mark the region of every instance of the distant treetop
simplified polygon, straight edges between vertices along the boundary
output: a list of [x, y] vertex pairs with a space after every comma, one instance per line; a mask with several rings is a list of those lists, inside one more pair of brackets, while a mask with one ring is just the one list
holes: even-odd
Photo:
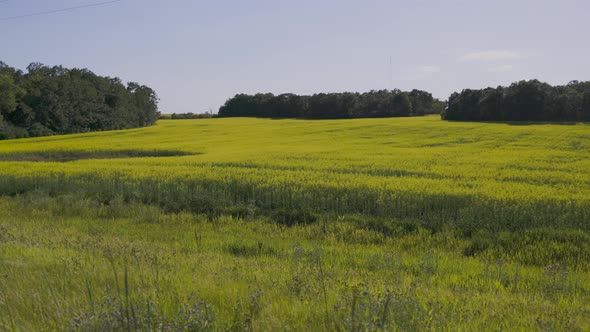
[[219, 111], [219, 117], [252, 117], [285, 118], [330, 119], [369, 118], [386, 117], [417, 116], [429, 114], [440, 114], [443, 108], [443, 103], [433, 98], [431, 94], [425, 91], [415, 90], [408, 92], [403, 92], [399, 90], [381, 90], [364, 93], [323, 93], [306, 96], [291, 94], [274, 95], [269, 93], [251, 95], [239, 94], [226, 101]]
[[570, 121], [590, 121], [590, 82], [571, 81], [568, 85], [554, 86], [535, 80], [515, 82], [507, 87], [488, 88], [479, 90], [466, 89], [459, 93], [453, 93], [448, 100], [448, 107], [442, 114], [442, 118], [448, 120], [477, 121]]

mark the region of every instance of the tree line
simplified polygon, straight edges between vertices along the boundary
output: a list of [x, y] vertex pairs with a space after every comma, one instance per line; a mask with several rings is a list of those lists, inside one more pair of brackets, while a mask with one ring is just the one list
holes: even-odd
[[[439, 113], [444, 120], [482, 121], [590, 121], [590, 82], [573, 81], [566, 85], [553, 86], [536, 80], [515, 82], [507, 87], [488, 88], [476, 90], [466, 89], [459, 93], [452, 93], [447, 103], [434, 98], [430, 93], [416, 89], [406, 92], [399, 90], [381, 90], [362, 93], [322, 93], [311, 95], [281, 94], [239, 94], [227, 100], [217, 114], [173, 114], [170, 119], [188, 119], [218, 117], [256, 117], [279, 118], [338, 119], [419, 116]], [[158, 98], [154, 90], [146, 86], [131, 82], [125, 86], [119, 78], [101, 77], [86, 69], [70, 69], [59, 66], [49, 67], [39, 63], [31, 63], [25, 72], [11, 67], [0, 61], [0, 139], [28, 137], [141, 127], [154, 124], [160, 116], [158, 109]]]
[[105, 130], [123, 129], [147, 126], [155, 123], [159, 116], [158, 107], [158, 98], [154, 90], [146, 86], [131, 82], [125, 86], [119, 78], [101, 77], [86, 69], [70, 69], [59, 66], [50, 67], [39, 63], [33, 63], [28, 66], [26, 72], [13, 68], [0, 61], [0, 139], [31, 137]]
[[448, 100], [448, 106], [441, 114], [442, 118], [448, 120], [477, 121], [590, 121], [590, 82], [584, 82], [572, 81], [566, 85], [553, 86], [536, 80], [516, 82], [507, 87], [488, 88], [477, 90], [467, 89], [459, 93], [453, 93]]
[[292, 94], [285, 94], [275, 95], [270, 93], [250, 95], [246, 94], [239, 94], [228, 100], [219, 110], [218, 117], [256, 117], [279, 118], [330, 119], [370, 118], [383, 117], [421, 116], [428, 114], [440, 114], [444, 107], [442, 102], [432, 97], [430, 93], [419, 90], [413, 90], [409, 92], [405, 92], [398, 90], [380, 90], [363, 93], [354, 93], [350, 92], [338, 93], [320, 93], [309, 96]]
[[160, 115], [159, 119], [166, 120], [177, 120], [198, 119], [208, 119], [217, 117], [217, 114], [216, 114], [212, 112], [208, 111], [204, 113], [194, 113], [190, 112], [186, 113], [182, 113], [162, 114]]

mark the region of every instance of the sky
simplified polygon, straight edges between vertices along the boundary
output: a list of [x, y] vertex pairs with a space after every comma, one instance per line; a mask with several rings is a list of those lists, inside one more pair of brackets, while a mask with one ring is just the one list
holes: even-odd
[[310, 94], [322, 92], [365, 91], [396, 88], [407, 90], [416, 88], [429, 91], [436, 97], [446, 100], [452, 92], [470, 88], [504, 85], [523, 79], [537, 79], [553, 84], [566, 84], [572, 80], [590, 80], [590, 1], [584, 0], [388, 0], [292, 0], [219, 0], [213, 1], [163, 0], [122, 0], [98, 6], [18, 18], [13, 17], [93, 4], [101, 0], [0, 0], [0, 61], [23, 70], [31, 62], [90, 69], [97, 74], [140, 83], [154, 88], [160, 97], [161, 113], [175, 113], [216, 111], [227, 99], [238, 93], [255, 93], [260, 92]]

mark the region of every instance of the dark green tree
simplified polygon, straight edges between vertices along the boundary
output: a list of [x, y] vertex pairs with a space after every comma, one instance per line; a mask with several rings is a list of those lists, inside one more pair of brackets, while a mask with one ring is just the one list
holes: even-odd
[[590, 89], [590, 82], [583, 82], [573, 81], [564, 86], [554, 86], [535, 80], [515, 82], [508, 87], [489, 88], [480, 90], [464, 90], [460, 93], [454, 93], [449, 97], [448, 106], [442, 114], [442, 119], [469, 121], [588, 121], [588, 107], [589, 103], [587, 94]]
[[581, 113], [580, 120], [583, 121], [590, 121], [590, 86], [584, 91], [583, 96], [583, 100]]
[[39, 63], [33, 63], [28, 66], [26, 74], [0, 62], [0, 114], [3, 120], [0, 124], [1, 138], [10, 138], [32, 136], [38, 136], [140, 127], [154, 124], [159, 116], [157, 95], [151, 88], [135, 83], [129, 83], [126, 87], [118, 78], [101, 77], [86, 69], [69, 69], [59, 66], [49, 67]]
[[413, 115], [413, 108], [410, 99], [406, 93], [401, 92], [394, 95], [392, 99], [392, 116], [409, 116]]

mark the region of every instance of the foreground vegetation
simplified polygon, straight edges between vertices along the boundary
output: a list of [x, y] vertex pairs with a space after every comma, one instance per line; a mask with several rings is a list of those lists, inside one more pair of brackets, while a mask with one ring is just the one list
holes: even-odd
[[150, 128], [0, 142], [0, 236], [0, 323], [3, 329], [38, 330], [178, 330], [182, 329], [227, 330], [476, 330], [507, 329], [586, 330], [590, 328], [590, 153], [588, 125], [527, 125], [448, 123], [433, 116], [416, 118], [315, 121], [242, 119], [164, 120]]
[[284, 227], [268, 218], [240, 218], [221, 216], [211, 219], [186, 213], [164, 214], [154, 207], [117, 202], [105, 206], [91, 200], [67, 196], [50, 197], [28, 194], [17, 198], [5, 198], [0, 201], [4, 214], [0, 215], [1, 233], [0, 323], [3, 329], [49, 330], [139, 330], [250, 330], [392, 330], [457, 329], [472, 330], [515, 329], [582, 330], [590, 328], [590, 279], [586, 272], [575, 272], [560, 264], [544, 267], [526, 266], [488, 256], [477, 258], [464, 257], [463, 251], [471, 244], [452, 232], [404, 231], [388, 236], [376, 231], [359, 228], [353, 218], [321, 219], [312, 225]]

